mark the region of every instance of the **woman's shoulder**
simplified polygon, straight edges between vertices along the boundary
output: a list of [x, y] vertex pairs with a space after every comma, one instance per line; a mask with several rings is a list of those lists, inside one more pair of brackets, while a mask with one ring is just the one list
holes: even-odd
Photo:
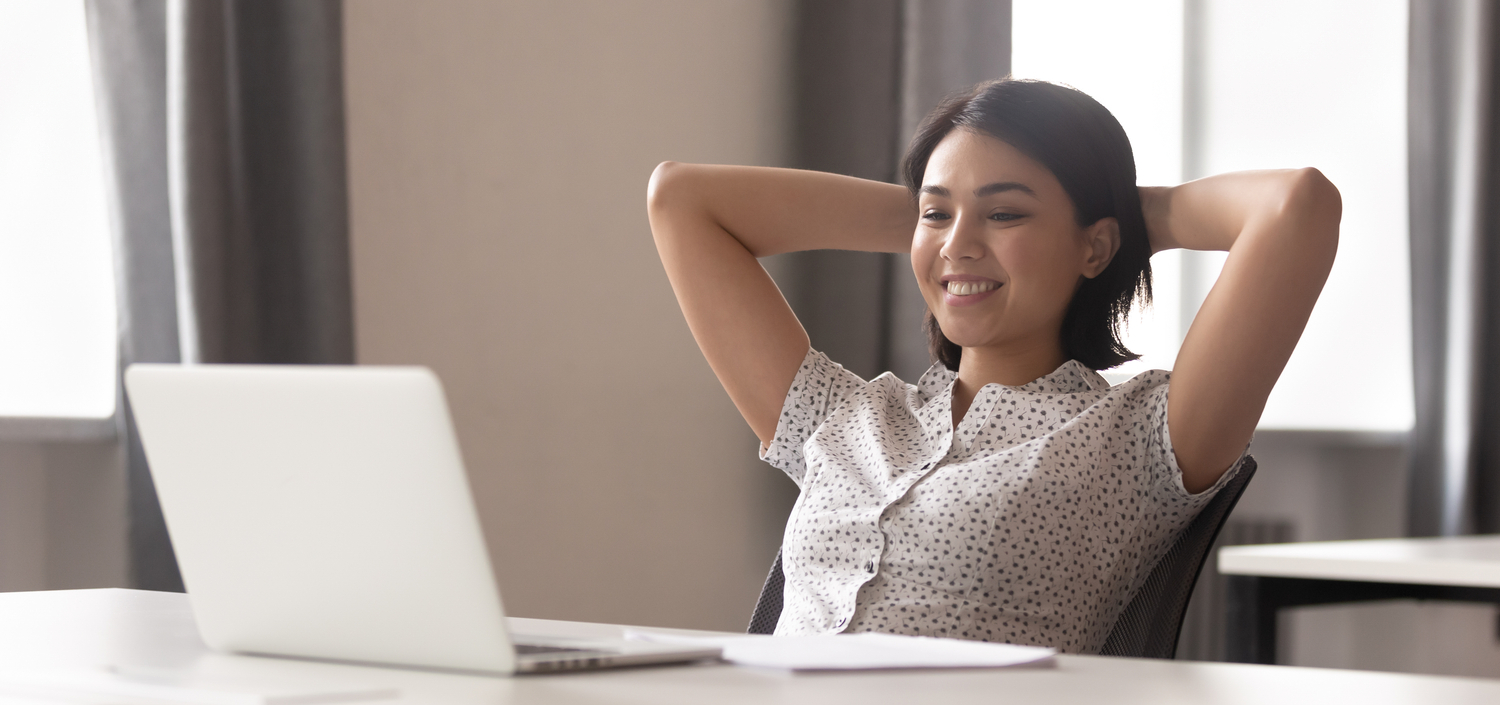
[[[798, 380], [808, 386], [823, 386], [830, 392], [829, 418], [837, 417], [843, 423], [874, 413], [880, 422], [890, 422], [922, 413], [936, 402], [947, 398], [957, 374], [936, 362], [912, 382], [893, 371], [885, 371], [867, 380], [816, 350], [810, 350]], [[795, 381], [793, 393], [797, 392]]]
[[[1086, 412], [1113, 414], [1146, 422], [1148, 426], [1155, 425], [1157, 413], [1164, 411], [1171, 372], [1159, 369], [1147, 369], [1128, 375], [1106, 371], [1101, 373], [1075, 360], [1067, 363], [1052, 375], [1053, 383], [1047, 391], [1061, 403], [1078, 414]], [[1056, 392], [1068, 392], [1059, 396]]]
[[793, 382], [789, 396], [796, 396], [799, 392], [809, 389], [826, 390], [833, 399], [842, 401], [855, 397], [885, 396], [901, 397], [914, 387], [890, 372], [884, 372], [872, 378], [867, 379], [830, 358], [824, 352], [810, 348]]

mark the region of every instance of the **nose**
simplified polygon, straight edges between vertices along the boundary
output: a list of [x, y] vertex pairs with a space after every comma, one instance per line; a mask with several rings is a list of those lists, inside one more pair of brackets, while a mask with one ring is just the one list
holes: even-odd
[[940, 256], [947, 261], [971, 260], [980, 258], [983, 253], [982, 239], [983, 229], [981, 224], [972, 221], [961, 213], [955, 216], [945, 242], [940, 251]]

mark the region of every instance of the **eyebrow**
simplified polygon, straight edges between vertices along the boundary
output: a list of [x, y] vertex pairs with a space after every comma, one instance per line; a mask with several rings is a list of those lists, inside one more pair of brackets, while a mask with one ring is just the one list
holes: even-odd
[[1036, 198], [1035, 192], [1029, 187], [1024, 184], [1017, 182], [994, 182], [981, 187], [975, 190], [975, 196], [981, 198], [1000, 193], [1011, 191], [1018, 191]]
[[[1036, 194], [1031, 188], [1019, 182], [995, 182], [982, 186], [974, 191], [974, 195], [980, 198], [1011, 191], [1017, 191], [1031, 196], [1035, 198]], [[935, 185], [921, 187], [919, 192], [944, 197], [951, 197], [951, 192], [947, 188]]]

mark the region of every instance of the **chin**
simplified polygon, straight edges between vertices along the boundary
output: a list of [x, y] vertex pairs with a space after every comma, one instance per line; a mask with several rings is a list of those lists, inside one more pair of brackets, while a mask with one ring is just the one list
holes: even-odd
[[939, 321], [945, 337], [950, 341], [961, 347], [981, 347], [992, 342], [995, 336], [993, 331], [986, 331], [982, 332], [960, 329], [952, 332]]

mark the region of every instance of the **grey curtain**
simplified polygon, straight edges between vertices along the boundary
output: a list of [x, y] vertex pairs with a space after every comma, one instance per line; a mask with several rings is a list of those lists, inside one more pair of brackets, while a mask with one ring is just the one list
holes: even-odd
[[[945, 95], [983, 80], [1007, 76], [1010, 63], [1010, 4], [1008, 0], [803, 0], [797, 5], [795, 166], [897, 183], [900, 158], [918, 123]], [[776, 269], [789, 301], [809, 332], [813, 346], [867, 379], [888, 370], [912, 382], [931, 364], [920, 325], [926, 307], [915, 285], [907, 255], [820, 251], [787, 255]]]
[[[353, 349], [342, 94], [341, 3], [329, 0], [89, 0], [90, 34], [113, 192], [122, 366], [137, 362], [353, 363]], [[129, 544], [133, 584], [148, 589], [181, 590], [182, 584], [129, 408], [123, 414], [131, 522]]]
[[[895, 181], [900, 99], [902, 0], [803, 0], [796, 9], [794, 166], [882, 181]], [[892, 257], [888, 254], [839, 251], [812, 251], [784, 256], [781, 286], [809, 334], [813, 346], [867, 379], [892, 367], [885, 342], [889, 334]]]
[[1413, 0], [1410, 13], [1409, 138], [1411, 257], [1416, 425], [1412, 433], [1409, 484], [1409, 531], [1418, 536], [1500, 531], [1500, 376], [1493, 362], [1500, 353], [1500, 248], [1492, 245], [1500, 222], [1495, 131], [1497, 124], [1494, 42], [1497, 16], [1492, 3], [1482, 0]]
[[353, 354], [342, 92], [341, 4], [336, 0], [172, 0], [168, 6], [168, 146], [175, 255], [185, 266], [177, 268], [177, 294], [184, 362], [352, 363]]
[[[160, 0], [90, 0], [87, 5], [91, 46], [112, 208], [121, 367], [134, 362], [176, 362], [180, 361], [167, 183], [165, 4]], [[181, 590], [181, 583], [131, 413], [122, 400], [120, 416], [126, 456], [129, 528], [128, 543], [132, 585], [146, 589]]]

